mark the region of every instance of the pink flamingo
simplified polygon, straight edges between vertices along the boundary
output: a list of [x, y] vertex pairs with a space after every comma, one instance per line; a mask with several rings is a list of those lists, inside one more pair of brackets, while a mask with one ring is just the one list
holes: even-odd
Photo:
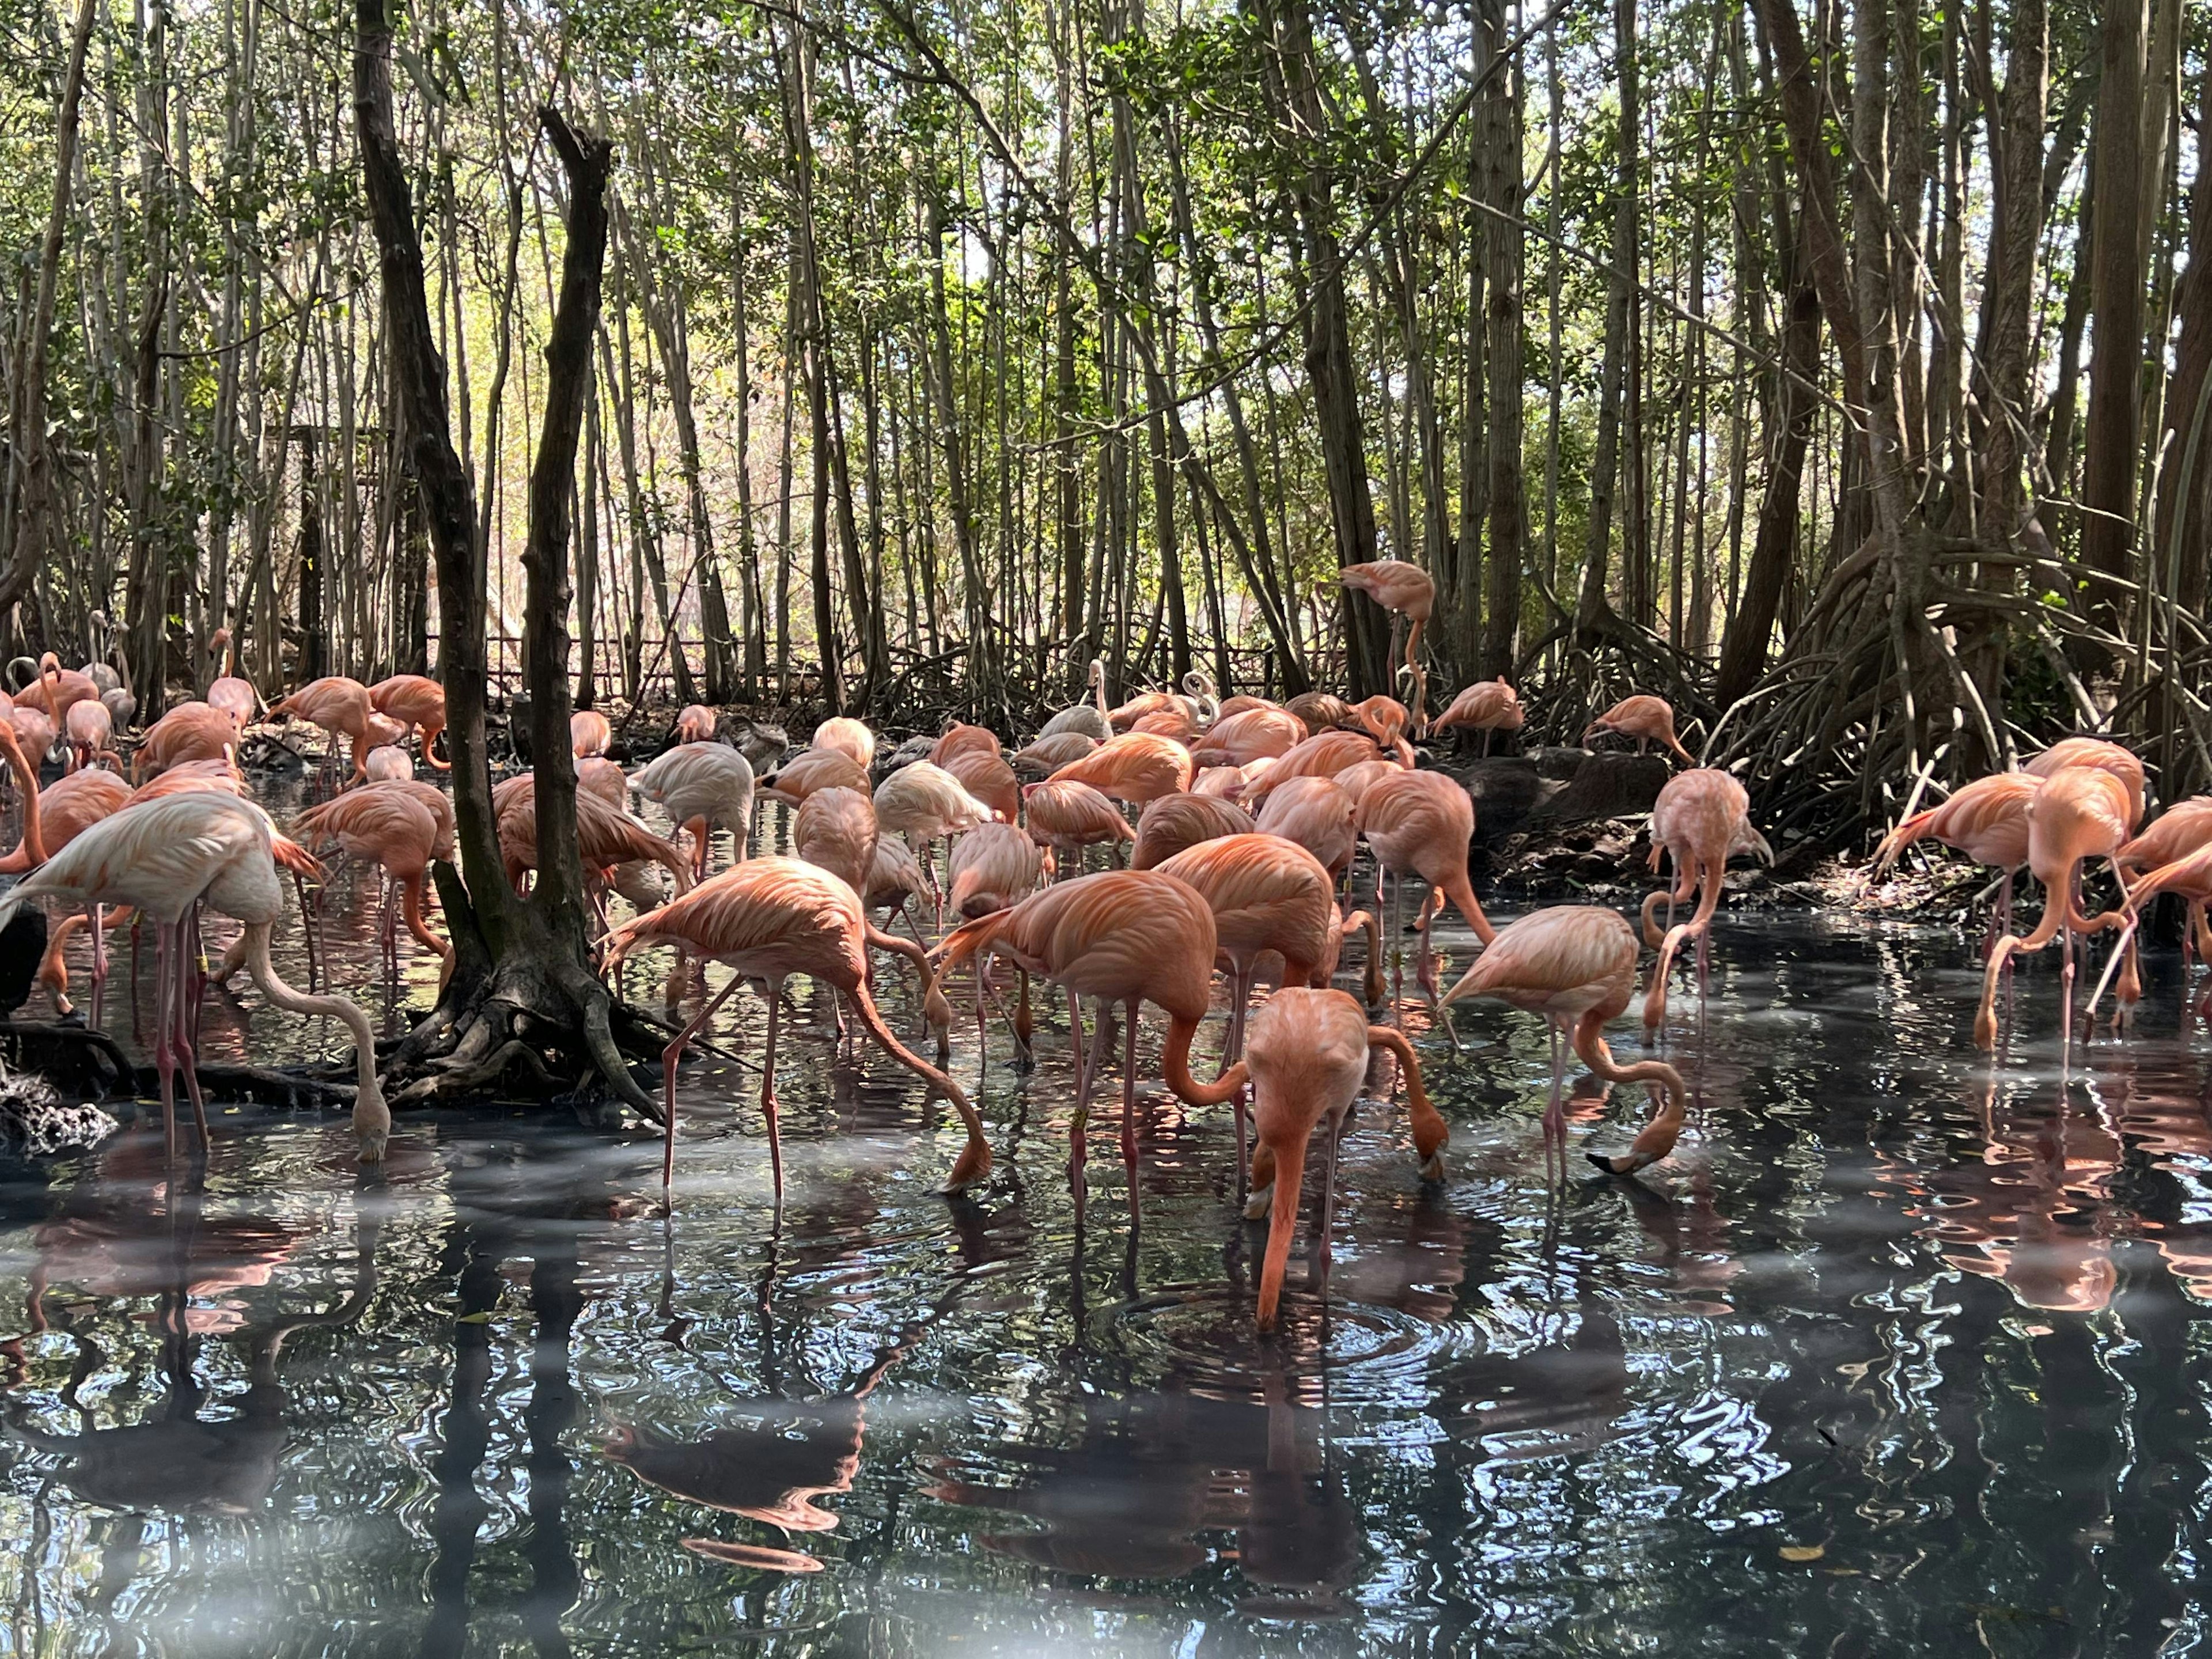
[[1407, 1085], [1413, 1137], [1423, 1180], [1442, 1180], [1448, 1127], [1424, 1091], [1418, 1060], [1402, 1033], [1372, 1024], [1352, 997], [1340, 991], [1285, 986], [1262, 1005], [1253, 1018], [1246, 1054], [1214, 1084], [1200, 1087], [1201, 1097], [1225, 1098], [1250, 1081], [1258, 1149], [1253, 1162], [1254, 1188], [1248, 1202], [1248, 1218], [1271, 1217], [1257, 1299], [1256, 1322], [1262, 1331], [1273, 1328], [1297, 1219], [1306, 1155], [1315, 1128], [1326, 1122], [1322, 1205], [1314, 1253], [1321, 1285], [1325, 1286], [1333, 1227], [1336, 1158], [1346, 1117], [1365, 1083], [1371, 1049], [1381, 1047], [1394, 1054]]
[[663, 1050], [664, 1191], [672, 1188], [677, 1125], [675, 1078], [683, 1052], [740, 983], [758, 986], [769, 1010], [760, 1103], [769, 1131], [772, 1175], [780, 1212], [783, 1184], [775, 1071], [783, 983], [793, 973], [819, 980], [843, 994], [876, 1044], [951, 1100], [968, 1130], [968, 1142], [944, 1189], [948, 1193], [980, 1183], [989, 1173], [992, 1156], [975, 1110], [954, 1080], [903, 1047], [885, 1024], [867, 989], [867, 947], [905, 955], [921, 966], [931, 1022], [947, 1024], [951, 1014], [918, 947], [882, 933], [867, 923], [859, 896], [845, 881], [797, 860], [767, 856], [737, 865], [671, 902], [615, 929], [607, 943], [605, 965], [610, 970], [639, 946], [666, 943], [726, 964], [734, 975]]
[[1582, 737], [1585, 746], [1592, 736], [1606, 732], [1635, 738], [1639, 756], [1646, 752], [1650, 744], [1656, 742], [1672, 750], [1687, 767], [1698, 763], [1676, 738], [1674, 714], [1670, 705], [1656, 696], [1638, 694], [1620, 701], [1589, 725]]
[[[1684, 941], [1695, 938], [1699, 997], [1705, 996], [1711, 925], [1720, 898], [1726, 863], [1731, 852], [1751, 852], [1772, 863], [1771, 848], [1749, 823], [1747, 793], [1735, 778], [1717, 769], [1695, 768], [1676, 774], [1661, 788], [1652, 810], [1650, 868], [1657, 870], [1662, 851], [1672, 857], [1676, 878], [1670, 887], [1648, 895], [1641, 911], [1645, 940], [1660, 951], [1642, 1017], [1647, 1032], [1658, 1029], [1665, 1018], [1668, 981], [1674, 956]], [[1673, 908], [1686, 901], [1694, 891], [1699, 898], [1692, 920], [1677, 926], [1670, 921]], [[1662, 900], [1669, 906], [1670, 927], [1662, 937], [1653, 922], [1654, 911]]]
[[1413, 706], [1416, 736], [1425, 731], [1425, 676], [1418, 661], [1419, 644], [1423, 629], [1433, 611], [1436, 592], [1435, 580], [1418, 567], [1403, 560], [1386, 559], [1342, 567], [1337, 579], [1346, 587], [1363, 592], [1393, 614], [1392, 655], [1396, 656], [1400, 629], [1405, 621], [1411, 621], [1411, 633], [1405, 638], [1403, 661], [1397, 672], [1410, 677], [1414, 683]]

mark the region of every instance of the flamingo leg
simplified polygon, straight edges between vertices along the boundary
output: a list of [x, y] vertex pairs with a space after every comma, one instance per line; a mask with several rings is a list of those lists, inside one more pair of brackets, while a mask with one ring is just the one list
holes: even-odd
[[105, 939], [104, 906], [96, 903], [89, 908], [93, 938], [93, 962], [91, 976], [90, 1022], [94, 1029], [100, 1027], [105, 987], [108, 974], [108, 958]]
[[1126, 1172], [1131, 1182], [1133, 1206], [1137, 1152], [1133, 1116], [1136, 1086], [1136, 1054], [1139, 1002], [1133, 999], [1126, 1003], [1123, 1046], [1122, 1109], [1121, 1128], [1121, 1149]]
[[192, 1112], [203, 1155], [211, 1144], [203, 1093], [197, 1078], [195, 1049], [191, 1028], [199, 1003], [198, 971], [198, 946], [197, 917], [197, 904], [173, 927], [172, 1015], [175, 1029], [173, 1045]]
[[[1076, 1103], [1071, 1127], [1071, 1182], [1079, 1210], [1085, 1189], [1084, 1169], [1087, 1159], [1087, 1121], [1091, 1094], [1103, 1059], [1110, 1027], [1106, 1006], [1102, 1000], [1097, 1010], [1095, 1026], [1089, 1041], [1088, 1050], [1079, 1067]], [[1079, 1024], [1075, 1028], [1079, 1036]]]
[[684, 1050], [742, 982], [742, 977], [735, 977], [719, 993], [713, 996], [693, 1019], [682, 1028], [665, 1048], [662, 1055], [664, 1079], [664, 1154], [663, 1182], [665, 1197], [672, 1189], [677, 1118], [675, 1091], [678, 1068]]
[[172, 969], [168, 930], [157, 930], [156, 1001], [157, 1014], [154, 1053], [162, 1113], [167, 1159], [173, 1164], [177, 1155], [174, 1095], [175, 1054], [172, 1042], [172, 1028], [168, 1015]]
[[1320, 1126], [1327, 1138], [1325, 1151], [1321, 1213], [1313, 1252], [1316, 1296], [1325, 1302], [1327, 1284], [1332, 1257], [1331, 1241], [1334, 1227], [1334, 1193], [1339, 1148], [1345, 1121], [1340, 1115], [1325, 1115]]
[[783, 1173], [781, 1152], [779, 1104], [775, 1091], [775, 1066], [783, 979], [780, 975], [769, 981], [769, 1011], [763, 1072], [761, 1105], [769, 1135], [776, 1218], [781, 1221], [783, 1202]]
[[[1242, 964], [1231, 975], [1233, 1003], [1223, 1066], [1224, 1073], [1242, 1057], [1252, 975], [1250, 964]], [[1240, 1087], [1234, 1100], [1237, 1135], [1237, 1191], [1240, 1198], [1247, 1192], [1249, 1171], [1249, 1114], [1246, 1091]]]

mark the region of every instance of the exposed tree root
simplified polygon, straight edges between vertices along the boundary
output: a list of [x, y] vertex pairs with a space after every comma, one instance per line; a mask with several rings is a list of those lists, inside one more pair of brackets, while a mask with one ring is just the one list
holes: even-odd
[[635, 1012], [619, 1006], [596, 977], [550, 952], [511, 949], [502, 962], [494, 964], [464, 887], [452, 866], [441, 863], [434, 870], [455, 950], [453, 969], [436, 1007], [392, 1049], [385, 1064], [393, 1105], [471, 1098], [563, 1098], [606, 1091], [657, 1124], [660, 1115], [657, 1103], [630, 1070], [630, 1060], [657, 1060], [662, 1042]]

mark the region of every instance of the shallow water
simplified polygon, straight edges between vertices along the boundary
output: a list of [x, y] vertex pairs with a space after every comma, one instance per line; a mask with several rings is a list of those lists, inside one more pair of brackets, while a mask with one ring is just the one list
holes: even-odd
[[[1237, 1218], [1229, 1119], [1142, 1103], [1141, 1229], [1133, 1232], [1111, 1133], [1096, 1134], [1082, 1226], [1064, 1173], [1072, 1077], [1056, 1000], [1026, 1076], [995, 1022], [978, 1096], [1000, 1159], [994, 1184], [972, 1200], [934, 1195], [961, 1142], [957, 1120], [890, 1062], [841, 1059], [818, 988], [795, 985], [779, 1076], [788, 1196], [778, 1232], [750, 1077], [710, 1056], [686, 1066], [674, 1217], [659, 1215], [659, 1142], [520, 1117], [402, 1116], [383, 1170], [360, 1172], [342, 1119], [221, 1109], [205, 1170], [167, 1183], [156, 1124], [141, 1122], [88, 1156], [0, 1168], [0, 1590], [6, 1654], [1201, 1654], [1629, 1651], [2052, 1654], [2202, 1650], [2212, 1461], [2212, 1129], [2203, 1025], [2177, 1026], [2179, 961], [2154, 955], [2136, 1037], [2059, 1047], [2056, 963], [2024, 966], [2002, 1065], [1970, 1048], [1975, 951], [1955, 933], [1797, 912], [1724, 916], [1705, 1011], [1679, 985], [1668, 1045], [1697, 1094], [1680, 1152], [1642, 1185], [1546, 1171], [1547, 1039], [1534, 1018], [1477, 1004], [1455, 1011], [1466, 1054], [1425, 1033], [1423, 1059], [1452, 1132], [1447, 1183], [1418, 1182], [1401, 1103], [1363, 1101], [1344, 1147], [1327, 1301], [1303, 1275], [1310, 1189], [1281, 1335], [1260, 1337], [1249, 1312], [1263, 1230]], [[207, 1051], [295, 1054], [337, 1043], [247, 999], [207, 1007]], [[342, 986], [371, 976], [368, 882], [337, 883], [329, 935]], [[1644, 1103], [1582, 1082], [1570, 1144], [1620, 1145]], [[738, 997], [717, 1040], [757, 1057], [761, 1006]], [[955, 1074], [978, 1080], [975, 1026], [956, 1025]], [[885, 1005], [903, 1035], [916, 1014], [896, 978]], [[106, 1023], [128, 1031], [127, 969]]]

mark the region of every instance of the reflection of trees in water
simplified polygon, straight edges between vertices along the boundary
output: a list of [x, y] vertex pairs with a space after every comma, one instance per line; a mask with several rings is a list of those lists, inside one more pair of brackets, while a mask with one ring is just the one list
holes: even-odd
[[[291, 1250], [295, 1235], [266, 1218], [205, 1213], [204, 1169], [192, 1165], [172, 1179], [155, 1136], [128, 1135], [107, 1145], [61, 1200], [52, 1218], [36, 1229], [27, 1312], [33, 1331], [58, 1330], [72, 1341], [76, 1359], [52, 1410], [36, 1411], [19, 1395], [5, 1401], [7, 1434], [55, 1463], [50, 1480], [83, 1503], [120, 1513], [100, 1526], [100, 1572], [85, 1611], [106, 1621], [149, 1563], [142, 1547], [149, 1525], [191, 1516], [240, 1521], [261, 1515], [277, 1484], [289, 1433], [281, 1360], [287, 1340], [302, 1331], [352, 1325], [365, 1310], [376, 1284], [380, 1209], [365, 1193], [355, 1204], [354, 1284], [335, 1307], [259, 1315], [235, 1301], [210, 1310], [193, 1304], [217, 1291], [266, 1285]], [[92, 1330], [103, 1304], [154, 1297], [159, 1407], [139, 1420], [102, 1427], [79, 1393], [88, 1380], [118, 1365]], [[210, 1333], [235, 1337], [246, 1361], [247, 1387], [239, 1394], [215, 1398], [198, 1376], [204, 1340]], [[25, 1594], [45, 1602], [42, 1560], [24, 1559]], [[107, 1401], [127, 1399], [135, 1389], [109, 1382]], [[18, 1344], [10, 1343], [20, 1381], [28, 1367]], [[48, 1527], [43, 1492], [38, 1504], [40, 1533]], [[99, 1298], [87, 1307], [75, 1298], [76, 1291]], [[55, 1425], [63, 1416], [76, 1419], [73, 1431]]]

